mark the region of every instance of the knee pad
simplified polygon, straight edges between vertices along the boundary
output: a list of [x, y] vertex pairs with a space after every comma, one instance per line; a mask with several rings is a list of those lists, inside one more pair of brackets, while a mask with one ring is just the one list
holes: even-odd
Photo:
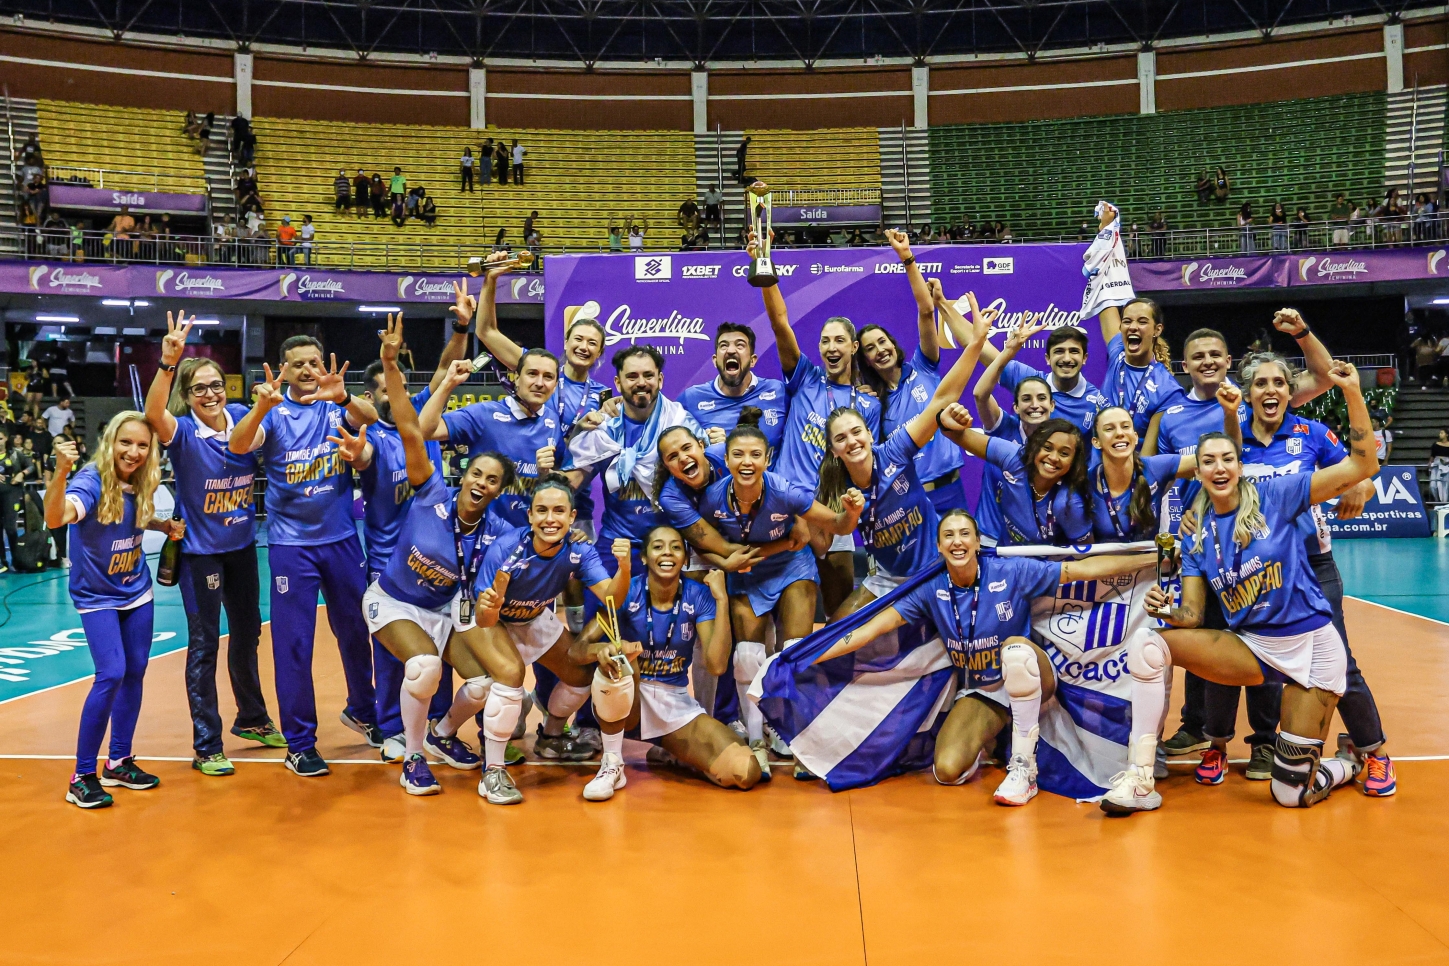
[[1030, 645], [1020, 642], [1006, 644], [1001, 651], [1004, 685], [1010, 697], [1016, 699], [1028, 699], [1041, 694], [1042, 687], [1039, 667], [1034, 649]]
[[560, 718], [567, 718], [579, 710], [590, 697], [590, 688], [586, 686], [573, 686], [560, 681], [554, 688], [549, 697], [546, 711], [551, 715]]
[[487, 699], [494, 682], [491, 677], [486, 675], [478, 677], [467, 679], [462, 686], [461, 690], [465, 698], [470, 701], [482, 705]]
[[748, 686], [752, 681], [765, 662], [767, 657], [765, 647], [762, 643], [750, 641], [741, 641], [735, 647], [733, 671], [735, 681], [741, 685]]
[[404, 666], [403, 689], [416, 700], [428, 700], [436, 692], [442, 671], [442, 659], [436, 655], [417, 655], [408, 659]]
[[1170, 651], [1164, 638], [1154, 630], [1140, 629], [1129, 638], [1127, 660], [1129, 672], [1138, 680], [1144, 682], [1154, 682], [1163, 680], [1166, 670], [1170, 665]]
[[720, 786], [747, 789], [753, 787], [761, 778], [758, 761], [747, 745], [741, 744], [731, 744], [718, 754], [706, 771], [706, 775], [710, 781]]
[[629, 715], [633, 707], [635, 695], [635, 678], [631, 675], [618, 682], [611, 681], [601, 670], [596, 669], [589, 691], [592, 697], [594, 713], [600, 721], [617, 722], [625, 720]]
[[491, 686], [484, 708], [483, 732], [488, 739], [506, 741], [510, 739], [520, 713], [524, 694], [523, 688], [507, 686], [496, 682]]
[[1271, 792], [1276, 802], [1286, 807], [1307, 807], [1326, 797], [1332, 786], [1324, 779], [1322, 789], [1318, 789], [1318, 767], [1323, 747], [1322, 740], [1304, 738], [1280, 732], [1275, 740], [1273, 762], [1271, 773]]

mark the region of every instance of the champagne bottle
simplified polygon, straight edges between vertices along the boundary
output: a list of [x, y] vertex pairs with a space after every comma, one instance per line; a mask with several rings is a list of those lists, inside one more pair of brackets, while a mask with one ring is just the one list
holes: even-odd
[[[173, 586], [177, 584], [179, 577], [179, 558], [181, 543], [180, 538], [168, 536], [161, 552], [157, 570], [156, 581], [161, 586]], [[179, 520], [179, 516], [172, 519]]]

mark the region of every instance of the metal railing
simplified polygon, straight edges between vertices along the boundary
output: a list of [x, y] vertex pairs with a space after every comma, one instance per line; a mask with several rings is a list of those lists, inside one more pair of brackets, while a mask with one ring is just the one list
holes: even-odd
[[138, 171], [81, 166], [59, 165], [48, 165], [46, 169], [48, 181], [55, 183], [83, 184], [100, 189], [163, 192], [189, 194], [207, 194], [204, 174], [200, 177], [171, 174], [153, 171]]
[[772, 191], [772, 203], [784, 207], [804, 207], [841, 205], [846, 206], [879, 204], [881, 200], [881, 193], [879, 188], [801, 188]]
[[14, 143], [14, 131], [11, 99], [6, 85], [3, 89], [5, 112], [7, 147], [7, 159], [10, 173], [12, 190], [12, 198], [14, 209], [11, 213], [16, 223], [20, 223], [20, 187], [18, 183], [18, 170], [16, 164], [16, 147]]
[[[1386, 368], [1397, 370], [1398, 361], [1396, 356], [1390, 352], [1385, 354], [1368, 354], [1335, 356], [1336, 359], [1349, 362], [1360, 370]], [[1301, 357], [1287, 357], [1286, 361], [1297, 369], [1302, 371], [1305, 367], [1305, 359]], [[1187, 373], [1182, 360], [1173, 360], [1171, 364], [1171, 370], [1175, 375]]]

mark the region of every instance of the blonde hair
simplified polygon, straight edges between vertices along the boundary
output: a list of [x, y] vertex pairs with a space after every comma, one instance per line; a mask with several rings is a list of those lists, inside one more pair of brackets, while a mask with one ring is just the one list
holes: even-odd
[[124, 514], [124, 498], [121, 479], [116, 475], [114, 453], [115, 440], [124, 424], [135, 422], [145, 426], [152, 439], [147, 457], [130, 481], [135, 497], [135, 527], [144, 529], [154, 518], [154, 494], [160, 481], [160, 454], [155, 435], [143, 413], [135, 411], [121, 411], [112, 417], [98, 441], [92, 461], [96, 468], [101, 482], [101, 491], [96, 512], [96, 520], [102, 524], [116, 524], [122, 521]]
[[[1255, 531], [1267, 531], [1267, 524], [1261, 510], [1259, 491], [1255, 480], [1241, 474], [1237, 484], [1238, 505], [1233, 534], [1233, 541], [1241, 548], [1246, 548], [1253, 538]], [[1198, 522], [1195, 550], [1201, 550], [1204, 544], [1206, 515], [1211, 507], [1205, 486], [1199, 489], [1192, 506], [1192, 512]], [[1241, 462], [1241, 451], [1225, 433], [1211, 433], [1201, 436], [1197, 450], [1200, 454], [1206, 442], [1222, 439], [1232, 444]]]
[[175, 417], [181, 417], [191, 412], [188, 395], [197, 371], [207, 366], [215, 368], [225, 383], [226, 373], [220, 364], [211, 358], [194, 356], [183, 359], [179, 365], [167, 405], [168, 412]]

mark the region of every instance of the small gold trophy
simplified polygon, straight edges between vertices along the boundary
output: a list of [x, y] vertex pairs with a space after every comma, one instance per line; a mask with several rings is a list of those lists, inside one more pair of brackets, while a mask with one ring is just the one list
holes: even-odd
[[750, 221], [756, 240], [755, 254], [751, 261], [747, 277], [750, 284], [760, 288], [778, 285], [778, 277], [771, 261], [772, 196], [765, 182], [756, 181], [747, 188], [747, 197], [750, 203]]

